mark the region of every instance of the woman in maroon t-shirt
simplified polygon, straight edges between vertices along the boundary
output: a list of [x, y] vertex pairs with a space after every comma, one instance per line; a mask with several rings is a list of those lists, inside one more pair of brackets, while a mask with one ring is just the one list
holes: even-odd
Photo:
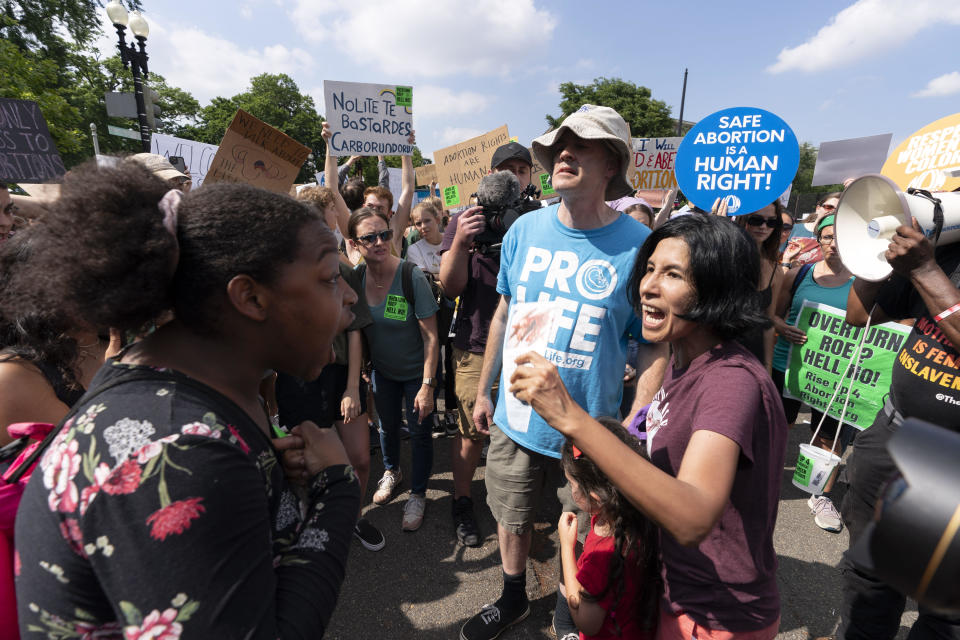
[[767, 324], [757, 288], [761, 260], [754, 242], [732, 222], [714, 216], [692, 215], [671, 220], [651, 234], [639, 252], [631, 279], [632, 302], [643, 320], [643, 336], [650, 342], [670, 342], [673, 356], [661, 389], [648, 410], [646, 428], [650, 463], [635, 453], [572, 401], [553, 365], [537, 354], [521, 355], [514, 375], [509, 390], [575, 443], [637, 507], [660, 525], [664, 591], [657, 640], [688, 639], [770, 640], [778, 633], [780, 603], [775, 577], [777, 563], [772, 541], [788, 427], [775, 388], [763, 366], [734, 340], [737, 335]]

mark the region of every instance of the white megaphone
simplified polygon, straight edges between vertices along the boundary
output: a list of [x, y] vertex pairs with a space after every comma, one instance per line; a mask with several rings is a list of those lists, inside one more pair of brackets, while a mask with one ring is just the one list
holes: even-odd
[[[923, 233], [937, 246], [960, 241], [960, 192], [940, 192], [932, 194], [910, 189], [905, 193], [890, 179], [877, 173], [861, 177], [850, 184], [840, 198], [835, 217], [836, 248], [845, 267], [857, 277], [874, 282], [884, 280], [893, 270], [884, 256], [897, 227], [902, 225], [911, 226], [913, 218], [917, 220]], [[942, 210], [942, 219], [939, 236], [937, 230], [938, 208]]]

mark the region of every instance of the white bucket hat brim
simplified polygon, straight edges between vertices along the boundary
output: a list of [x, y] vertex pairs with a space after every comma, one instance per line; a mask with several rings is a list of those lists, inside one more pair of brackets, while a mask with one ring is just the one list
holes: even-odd
[[565, 129], [584, 140], [604, 140], [610, 142], [617, 152], [620, 163], [619, 169], [607, 185], [604, 197], [606, 201], [614, 200], [633, 193], [634, 189], [626, 179], [626, 172], [631, 154], [631, 138], [629, 128], [623, 118], [613, 108], [585, 104], [577, 111], [565, 118], [559, 127], [533, 140], [531, 147], [536, 160], [552, 175], [555, 155], [554, 147]]

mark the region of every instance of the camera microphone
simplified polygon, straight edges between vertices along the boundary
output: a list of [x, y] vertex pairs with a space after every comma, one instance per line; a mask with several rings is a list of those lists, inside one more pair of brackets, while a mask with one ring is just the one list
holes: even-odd
[[478, 186], [477, 193], [478, 204], [484, 207], [489, 207], [495, 209], [502, 209], [514, 204], [521, 197], [521, 187], [517, 178], [511, 171], [499, 171], [483, 177]]

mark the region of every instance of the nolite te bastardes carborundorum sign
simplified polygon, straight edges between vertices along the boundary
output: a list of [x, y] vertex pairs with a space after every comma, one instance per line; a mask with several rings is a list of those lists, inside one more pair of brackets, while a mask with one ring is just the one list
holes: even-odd
[[324, 81], [325, 115], [332, 131], [331, 146], [336, 155], [413, 155], [413, 145], [408, 141], [412, 131], [412, 87], [408, 86], [329, 81]]
[[737, 107], [716, 112], [705, 118], [686, 134], [677, 152], [676, 163], [676, 174], [678, 185], [686, 197], [702, 209], [709, 210], [717, 198], [726, 198], [730, 215], [740, 215], [752, 212], [770, 204], [784, 191], [794, 178], [799, 164], [799, 147], [795, 134], [781, 118], [765, 110], [749, 107]]

